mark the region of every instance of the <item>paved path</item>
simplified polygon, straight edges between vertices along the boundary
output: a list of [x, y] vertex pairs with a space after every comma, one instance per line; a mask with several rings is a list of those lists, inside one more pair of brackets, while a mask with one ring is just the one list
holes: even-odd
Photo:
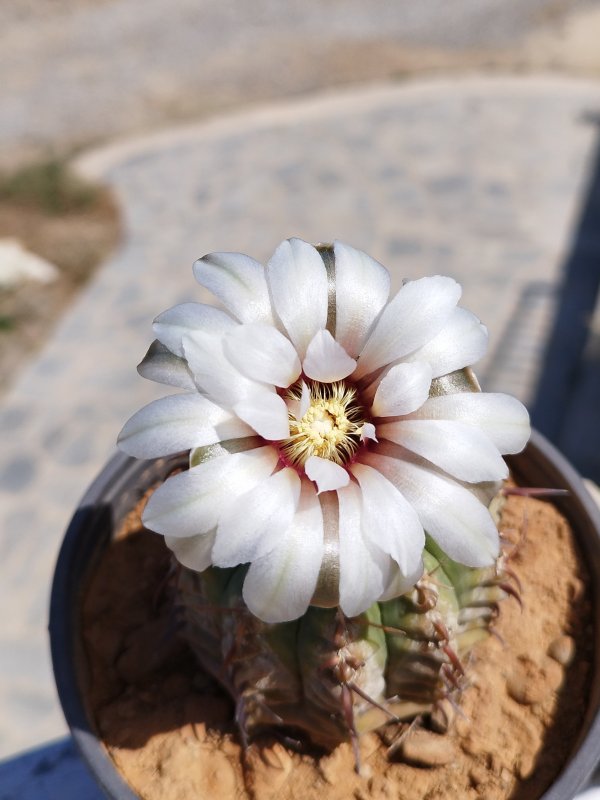
[[68, 737], [0, 763], [0, 800], [106, 800], [106, 796], [91, 776], [80, 756], [72, 739]]
[[[411, 74], [423, 70], [500, 65], [516, 69], [530, 64], [532, 55], [525, 41], [538, 31], [551, 37], [533, 64], [570, 65], [561, 42], [554, 42], [566, 20], [599, 6], [598, 0], [451, 0], [369, 0], [285, 0], [172, 0], [165, 9], [164, 0], [1, 0], [0, 19], [0, 166], [8, 159], [95, 143], [126, 132], [164, 126], [226, 108], [313, 91], [325, 87]], [[597, 35], [588, 43], [579, 36], [568, 48], [592, 53], [585, 66], [594, 72]], [[597, 18], [590, 28], [599, 30]]]
[[[175, 302], [202, 298], [191, 277], [191, 264], [200, 254], [217, 249], [241, 250], [264, 260], [281, 239], [294, 234], [315, 242], [339, 237], [374, 255], [393, 270], [394, 280], [440, 272], [452, 275], [465, 285], [464, 304], [480, 315], [492, 332], [490, 356], [479, 371], [489, 389], [503, 387], [528, 399], [559, 276], [596, 144], [596, 127], [588, 121], [600, 104], [600, 88], [587, 83], [556, 78], [519, 80], [482, 78], [370, 88], [336, 93], [192, 127], [89, 154], [80, 163], [81, 168], [110, 182], [118, 195], [125, 215], [126, 233], [123, 245], [72, 307], [40, 356], [27, 368], [2, 402], [0, 468], [0, 755], [7, 755], [61, 734], [65, 727], [54, 694], [44, 631], [50, 578], [61, 536], [75, 503], [113, 448], [115, 437], [126, 417], [161, 391], [136, 376], [135, 366], [151, 339], [152, 316]], [[517, 332], [527, 339], [516, 352], [512, 347]]]

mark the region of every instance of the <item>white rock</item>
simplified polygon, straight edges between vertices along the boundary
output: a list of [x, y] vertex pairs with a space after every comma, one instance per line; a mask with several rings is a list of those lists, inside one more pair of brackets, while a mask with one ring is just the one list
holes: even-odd
[[12, 288], [25, 281], [32, 280], [45, 284], [50, 283], [58, 278], [59, 272], [56, 266], [42, 258], [26, 250], [22, 243], [14, 238], [0, 239], [0, 288]]

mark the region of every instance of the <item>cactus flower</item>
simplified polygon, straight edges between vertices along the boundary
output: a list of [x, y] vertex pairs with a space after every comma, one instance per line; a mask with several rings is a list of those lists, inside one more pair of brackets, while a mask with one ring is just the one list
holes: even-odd
[[153, 458], [190, 450], [190, 469], [171, 477], [153, 493], [143, 514], [144, 525], [162, 535], [180, 563], [195, 571], [248, 564], [242, 594], [250, 611], [265, 622], [282, 622], [300, 617], [310, 605], [341, 608], [347, 617], [355, 617], [374, 603], [405, 593], [421, 577], [426, 533], [452, 560], [475, 568], [493, 564], [499, 553], [498, 533], [486, 505], [508, 470], [501, 455], [520, 452], [529, 437], [528, 414], [520, 402], [506, 395], [453, 388], [452, 376], [484, 356], [488, 332], [472, 313], [458, 306], [462, 288], [451, 278], [435, 276], [408, 282], [389, 300], [390, 274], [380, 263], [348, 245], [313, 246], [297, 238], [282, 242], [266, 266], [240, 253], [212, 253], [194, 264], [195, 279], [218, 298], [223, 307], [184, 302], [160, 314], [153, 323], [156, 339], [139, 367], [140, 375], [184, 391], [147, 404], [126, 423], [118, 445], [131, 456]]

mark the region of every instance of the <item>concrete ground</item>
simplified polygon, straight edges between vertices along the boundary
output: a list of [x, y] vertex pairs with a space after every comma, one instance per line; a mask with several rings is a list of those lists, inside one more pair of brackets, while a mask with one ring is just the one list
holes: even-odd
[[[123, 210], [126, 232], [120, 249], [73, 305], [40, 355], [25, 366], [0, 405], [0, 758], [60, 735], [66, 730], [54, 691], [45, 632], [50, 581], [62, 534], [79, 497], [113, 450], [116, 436], [127, 416], [161, 391], [137, 377], [135, 366], [151, 339], [151, 318], [172, 303], [203, 298], [191, 275], [192, 260], [213, 249], [241, 250], [264, 260], [280, 240], [294, 234], [313, 241], [341, 238], [377, 257], [393, 271], [394, 280], [439, 272], [455, 276], [465, 286], [464, 301], [490, 327], [490, 353], [478, 371], [486, 389], [508, 391], [531, 400], [565, 262], [571, 248], [596, 155], [600, 83], [553, 74], [517, 77], [515, 70], [559, 69], [593, 78], [600, 73], [599, 2], [540, 0], [434, 0], [360, 3], [356, 0], [257, 1], [250, 6], [237, 0], [175, 0], [166, 19], [160, 0], [56, 0], [50, 4], [9, 0], [0, 11], [0, 165], [83, 146], [79, 169], [113, 186]], [[513, 75], [481, 73], [483, 67]]]
[[93, 145], [119, 135], [167, 128], [179, 122], [209, 116], [218, 111], [309, 93], [324, 88], [388, 79], [396, 81], [415, 75], [456, 73], [481, 68], [524, 72], [532, 70], [566, 70], [579, 75], [600, 75], [600, 3], [596, 0], [397, 0], [326, 0], [253, 0], [174, 0], [166, 6], [162, 0], [2, 0], [0, 14], [0, 166], [12, 165], [16, 160]]

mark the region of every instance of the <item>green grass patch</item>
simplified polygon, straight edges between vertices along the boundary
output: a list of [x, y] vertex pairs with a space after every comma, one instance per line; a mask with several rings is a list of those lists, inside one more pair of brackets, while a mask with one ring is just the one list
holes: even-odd
[[10, 316], [6, 315], [0, 314], [0, 333], [13, 331], [16, 327], [14, 318]]
[[59, 215], [90, 210], [100, 198], [100, 192], [98, 188], [74, 174], [65, 161], [60, 159], [48, 159], [43, 161], [27, 165], [11, 173], [0, 174], [0, 201], [6, 201], [21, 206], [34, 208], [51, 215]]

